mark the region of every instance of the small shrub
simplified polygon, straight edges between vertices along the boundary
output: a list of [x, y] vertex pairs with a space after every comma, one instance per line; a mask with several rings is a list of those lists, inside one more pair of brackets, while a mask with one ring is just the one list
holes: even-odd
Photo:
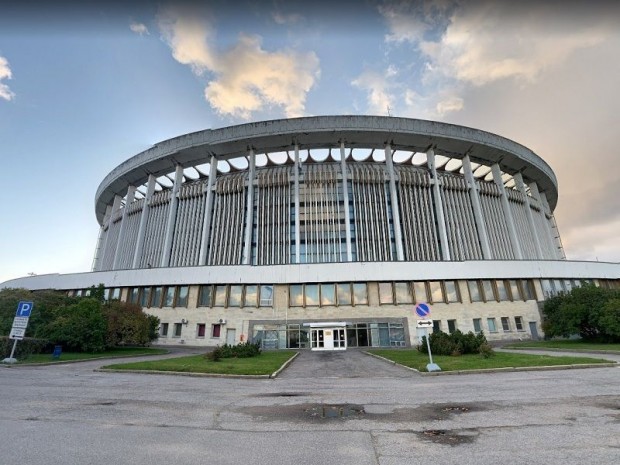
[[209, 353], [205, 354], [205, 358], [212, 361], [218, 361], [224, 358], [247, 358], [259, 355], [261, 351], [260, 347], [260, 343], [254, 343], [247, 342], [234, 345], [223, 344], [223, 346], [219, 346]]
[[[48, 340], [26, 337], [22, 340], [18, 341], [14, 355], [16, 359], [22, 360], [33, 354], [43, 353], [51, 350], [53, 347]], [[14, 343], [14, 340], [7, 338], [9, 337], [1, 336], [0, 341], [0, 360], [9, 357]]]
[[[450, 334], [439, 331], [431, 333], [429, 337], [429, 341], [431, 348], [431, 352], [436, 355], [458, 355], [479, 353], [480, 348], [483, 344], [487, 344], [487, 340], [483, 333], [475, 334], [471, 331], [465, 334], [458, 330]], [[418, 350], [423, 353], [428, 353], [426, 341], [426, 335], [422, 339], [422, 343], [418, 346]]]
[[479, 350], [480, 355], [484, 358], [487, 359], [495, 355], [495, 353], [491, 346], [488, 342], [484, 342], [486, 343], [480, 345]]

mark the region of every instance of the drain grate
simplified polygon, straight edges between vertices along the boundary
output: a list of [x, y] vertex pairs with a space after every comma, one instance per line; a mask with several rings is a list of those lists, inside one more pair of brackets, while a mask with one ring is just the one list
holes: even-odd
[[342, 418], [358, 418], [365, 414], [364, 407], [357, 405], [346, 404], [330, 405], [324, 405], [320, 404], [305, 409], [305, 412], [312, 417], [316, 417], [329, 419]]
[[442, 407], [442, 411], [447, 412], [468, 412], [470, 409], [468, 407], [456, 406], [451, 406], [443, 408]]

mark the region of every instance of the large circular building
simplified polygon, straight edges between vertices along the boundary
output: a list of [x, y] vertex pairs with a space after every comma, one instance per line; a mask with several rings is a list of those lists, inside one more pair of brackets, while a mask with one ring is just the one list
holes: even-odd
[[100, 228], [92, 273], [38, 276], [10, 281], [1, 286], [60, 289], [81, 294], [90, 286], [104, 283], [109, 297], [137, 302], [161, 320], [159, 344], [206, 345], [259, 339], [265, 348], [304, 347], [323, 350], [365, 346], [408, 346], [416, 343], [419, 333], [414, 303], [429, 302], [434, 330], [485, 331], [489, 340], [541, 337], [539, 304], [550, 293], [566, 291], [586, 280], [605, 286], [619, 286], [620, 264], [566, 261], [553, 214], [558, 198], [557, 181], [551, 168], [531, 150], [508, 139], [476, 129], [423, 120], [369, 116], [324, 116], [261, 122], [196, 132], [162, 142], [122, 163], [105, 178], [96, 192], [95, 209]]

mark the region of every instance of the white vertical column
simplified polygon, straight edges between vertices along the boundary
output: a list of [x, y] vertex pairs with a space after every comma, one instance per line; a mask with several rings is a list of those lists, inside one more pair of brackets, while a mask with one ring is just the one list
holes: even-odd
[[[552, 242], [557, 248], [557, 256], [562, 259], [566, 259], [566, 257], [558, 230], [556, 221], [552, 211], [550, 207], [545, 193], [540, 191], [540, 197], [544, 207], [544, 210], [550, 213], [553, 226], [549, 226], [551, 233]], [[549, 224], [548, 219], [545, 223]]]
[[176, 215], [178, 204], [178, 194], [183, 181], [183, 169], [181, 165], [176, 165], [175, 178], [172, 190], [169, 209], [164, 244], [162, 252], [161, 265], [162, 267], [166, 267], [169, 265], [172, 246]]
[[299, 145], [295, 141], [294, 150], [295, 155], [294, 176], [294, 190], [295, 212], [295, 262], [300, 264], [300, 240], [301, 236], [300, 231], [300, 205], [299, 182], [299, 173], [301, 169], [299, 153]]
[[348, 179], [346, 165], [346, 159], [344, 141], [340, 141], [341, 168], [343, 193], [344, 200], [345, 220], [345, 229], [346, 247], [347, 261], [352, 262], [352, 250], [350, 226], [350, 219], [348, 187]]
[[521, 193], [525, 199], [526, 215], [530, 230], [533, 237], [537, 255], [537, 259], [544, 259], [543, 255], [539, 237], [538, 238], [537, 230], [531, 210], [530, 202], [527, 193], [523, 178], [521, 173], [516, 173], [513, 177], [517, 188]]
[[129, 207], [134, 200], [135, 196], [136, 187], [129, 185], [125, 205], [122, 216], [120, 229], [117, 243], [117, 247], [115, 252], [113, 264], [112, 269], [116, 270], [118, 267], [121, 255], [120, 251], [123, 243], [125, 239], [124, 237], [126, 229], [126, 225], [128, 210]]
[[434, 149], [431, 147], [427, 152], [427, 162], [431, 171], [432, 181], [431, 179], [434, 199], [434, 208], [439, 230], [439, 239], [441, 246], [443, 260], [449, 260], [451, 259], [448, 241], [442, 197], [441, 193], [440, 180], [437, 173], [436, 166]]
[[105, 226], [111, 216], [112, 206], [107, 204], [106, 209], [100, 229], [100, 231], [92, 267], [92, 271], [99, 271], [103, 257], [107, 240], [108, 234], [106, 233], [104, 240], [103, 234]]
[[392, 158], [393, 154], [390, 143], [386, 143], [384, 150], [385, 150], [385, 157], [389, 178], [389, 182], [391, 205], [396, 249], [397, 259], [399, 261], [404, 261], [404, 256], [402, 238], [399, 209], [396, 187], [395, 180], [395, 175]]
[[493, 259], [492, 255], [489, 240], [488, 234], [482, 211], [478, 186], [474, 178], [469, 155], [467, 155], [462, 159], [465, 178], [467, 183], [473, 210], [476, 225], [484, 259]]
[[145, 197], [141, 214], [135, 253], [134, 254], [132, 268], [136, 270], [139, 266], [144, 245], [146, 230], [146, 226], [149, 214], [150, 203], [155, 190], [156, 180], [155, 176], [151, 174], [148, 179], [146, 197]]
[[213, 197], [213, 188], [217, 175], [217, 161], [215, 155], [211, 155], [209, 175], [206, 190], [206, 194], [205, 207], [202, 231], [202, 238], [199, 257], [199, 264], [202, 266], [206, 265], [207, 259], [207, 254], [209, 245], [211, 225], [211, 220]]
[[[538, 202], [539, 208], [539, 214], [542, 220], [542, 226], [544, 230], [548, 240], [548, 244], [553, 245], [555, 244], [555, 239], [550, 227], [549, 223], [545, 214], [545, 210], [548, 209], [548, 204], [543, 203], [542, 198], [537, 186], [537, 182], [531, 182], [529, 185], [531, 194], [534, 199]], [[556, 258], [554, 250], [553, 252], [553, 258]]]
[[498, 164], [495, 164], [491, 166], [493, 178], [501, 194], [501, 201], [505, 219], [508, 227], [509, 236], [514, 254], [516, 259], [522, 259], [523, 256], [517, 234], [513, 216], [510, 207], [501, 174], [500, 168]]
[[251, 254], [252, 240], [253, 220], [254, 198], [255, 159], [253, 148], [250, 148], [248, 153], [249, 163], [249, 171], [248, 186], [246, 212], [246, 224], [244, 244], [244, 249], [242, 263], [247, 265], [251, 264]]

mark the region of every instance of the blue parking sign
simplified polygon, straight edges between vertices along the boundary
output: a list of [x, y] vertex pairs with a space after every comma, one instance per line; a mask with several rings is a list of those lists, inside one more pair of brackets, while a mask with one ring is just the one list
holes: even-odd
[[33, 307], [33, 302], [24, 301], [20, 301], [18, 304], [16, 315], [18, 317], [30, 317], [31, 312]]

